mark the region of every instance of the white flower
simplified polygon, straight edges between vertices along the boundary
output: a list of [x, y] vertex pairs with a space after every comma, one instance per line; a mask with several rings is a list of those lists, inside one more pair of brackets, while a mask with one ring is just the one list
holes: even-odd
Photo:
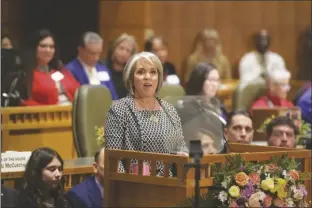
[[260, 191], [256, 193], [255, 193], [257, 197], [258, 199], [259, 197], [259, 200], [263, 201], [266, 196], [266, 194], [264, 192]]
[[226, 189], [228, 188], [228, 181], [227, 180], [223, 180], [225, 181], [221, 182], [221, 186]]
[[283, 170], [282, 174], [285, 179], [287, 175], [287, 171], [285, 170]]
[[294, 201], [290, 198], [287, 198], [286, 201], [287, 206], [290, 207], [295, 207]]
[[218, 198], [221, 202], [225, 202], [226, 201], [228, 196], [227, 192], [223, 191], [221, 191], [218, 196]]
[[290, 188], [290, 190], [294, 192], [296, 190], [296, 186], [292, 185]]
[[231, 183], [231, 176], [227, 176], [223, 182], [221, 182], [221, 186], [226, 189], [229, 188], [229, 184]]

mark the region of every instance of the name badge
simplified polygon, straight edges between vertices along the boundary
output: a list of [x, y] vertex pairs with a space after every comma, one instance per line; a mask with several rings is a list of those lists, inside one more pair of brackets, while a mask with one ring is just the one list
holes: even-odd
[[103, 71], [102, 72], [98, 72], [98, 76], [100, 81], [109, 81], [110, 79], [110, 77], [108, 73], [109, 72]]
[[61, 72], [57, 71], [58, 72], [53, 73], [51, 76], [52, 79], [57, 82], [58, 81], [62, 80], [64, 77], [64, 76]]

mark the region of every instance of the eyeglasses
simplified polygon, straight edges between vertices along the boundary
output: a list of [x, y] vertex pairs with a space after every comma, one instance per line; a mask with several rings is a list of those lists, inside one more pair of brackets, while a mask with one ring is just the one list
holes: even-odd
[[55, 47], [55, 45], [49, 44], [39, 44], [40, 47], [45, 48], [49, 48], [54, 49]]
[[281, 137], [285, 135], [286, 135], [286, 138], [292, 138], [296, 135], [292, 132], [280, 131], [273, 131], [272, 134], [272, 136], [277, 137]]

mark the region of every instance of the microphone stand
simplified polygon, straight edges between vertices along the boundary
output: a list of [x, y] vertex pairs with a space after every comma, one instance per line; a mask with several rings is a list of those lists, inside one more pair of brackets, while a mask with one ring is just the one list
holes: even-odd
[[[208, 164], [200, 164], [200, 161], [203, 156], [203, 153], [201, 147], [201, 143], [199, 142], [200, 146], [200, 149], [193, 147], [195, 148], [192, 148], [192, 144], [191, 142], [191, 147], [190, 156], [193, 160], [193, 162], [184, 164], [185, 174], [187, 174], [188, 170], [192, 168], [195, 168], [195, 194], [193, 202], [193, 208], [200, 208], [200, 188], [199, 183], [201, 174], [200, 173], [201, 168], [207, 168], [208, 166]], [[196, 140], [196, 141], [200, 141], [201, 140]]]

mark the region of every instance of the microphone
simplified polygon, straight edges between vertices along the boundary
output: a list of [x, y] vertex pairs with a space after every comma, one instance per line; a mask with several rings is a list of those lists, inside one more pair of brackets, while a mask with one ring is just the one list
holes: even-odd
[[[212, 115], [217, 118], [217, 119], [221, 121], [221, 123], [225, 126], [227, 123], [220, 115], [213, 111], [208, 109], [204, 109], [200, 103], [199, 104], [198, 100], [193, 97], [192, 98], [195, 102], [197, 106], [201, 109], [201, 111], [207, 115], [207, 116]], [[224, 138], [224, 135], [222, 135], [222, 142], [223, 140], [229, 150], [231, 151], [231, 148], [227, 140], [227, 139]]]
[[21, 100], [21, 98], [20, 94], [16, 88], [19, 81], [22, 76], [25, 76], [25, 72], [19, 71], [15, 72], [14, 73], [15, 77], [10, 85], [7, 93], [2, 93], [2, 96], [6, 98], [4, 102], [4, 107], [8, 107], [9, 106], [12, 99]]

